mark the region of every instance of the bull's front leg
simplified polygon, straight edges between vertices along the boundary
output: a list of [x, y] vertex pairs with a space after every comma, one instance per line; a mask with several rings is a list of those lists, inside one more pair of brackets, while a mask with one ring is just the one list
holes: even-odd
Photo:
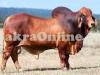
[[70, 69], [69, 58], [69, 54], [66, 53], [65, 56], [65, 65], [66, 63], [65, 67], [69, 70]]
[[66, 68], [67, 70], [71, 68], [70, 67], [68, 60], [69, 60], [69, 54], [67, 53], [66, 52], [65, 48], [58, 48], [59, 55], [61, 64], [61, 68], [64, 69]]

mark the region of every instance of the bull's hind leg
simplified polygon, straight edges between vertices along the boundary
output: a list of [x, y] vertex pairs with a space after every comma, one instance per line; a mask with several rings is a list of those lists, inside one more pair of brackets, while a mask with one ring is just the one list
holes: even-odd
[[18, 48], [16, 46], [13, 51], [11, 53], [11, 57], [14, 63], [17, 70], [19, 71], [20, 68], [21, 70], [21, 66], [19, 65], [18, 56]]
[[7, 61], [10, 56], [13, 49], [13, 45], [12, 47], [11, 43], [7, 42], [4, 41], [3, 44], [3, 52], [1, 65], [1, 71], [5, 70], [6, 65]]

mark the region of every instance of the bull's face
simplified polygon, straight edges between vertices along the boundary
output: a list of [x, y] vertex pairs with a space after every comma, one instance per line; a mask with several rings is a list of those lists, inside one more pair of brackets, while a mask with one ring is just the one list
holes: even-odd
[[96, 21], [92, 14], [92, 11], [88, 8], [84, 7], [80, 9], [80, 11], [86, 18], [86, 24], [87, 24], [89, 28], [94, 27], [96, 25]]

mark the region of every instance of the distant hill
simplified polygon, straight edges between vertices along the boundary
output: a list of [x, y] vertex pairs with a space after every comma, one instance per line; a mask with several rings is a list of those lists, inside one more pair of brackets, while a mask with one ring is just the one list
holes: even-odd
[[26, 8], [0, 8], [0, 17], [4, 19], [3, 20], [8, 16], [13, 15], [11, 14], [22, 13], [27, 13], [33, 15], [39, 16], [42, 17], [46, 17], [46, 18], [50, 17], [51, 11], [51, 10], [40, 9], [36, 9]]
[[94, 14], [95, 18], [100, 20], [100, 14]]
[[[33, 15], [42, 17], [46, 17], [47, 18], [51, 16], [51, 12], [52, 10], [36, 9], [26, 8], [0, 8], [0, 16], [4, 21], [6, 17], [13, 14], [20, 13], [27, 13]], [[100, 15], [94, 14], [97, 19], [100, 19]]]

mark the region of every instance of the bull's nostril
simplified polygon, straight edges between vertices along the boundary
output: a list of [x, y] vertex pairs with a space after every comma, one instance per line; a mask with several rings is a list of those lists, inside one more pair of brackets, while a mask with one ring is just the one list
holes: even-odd
[[95, 23], [90, 24], [93, 26], [91, 27], [95, 27]]

